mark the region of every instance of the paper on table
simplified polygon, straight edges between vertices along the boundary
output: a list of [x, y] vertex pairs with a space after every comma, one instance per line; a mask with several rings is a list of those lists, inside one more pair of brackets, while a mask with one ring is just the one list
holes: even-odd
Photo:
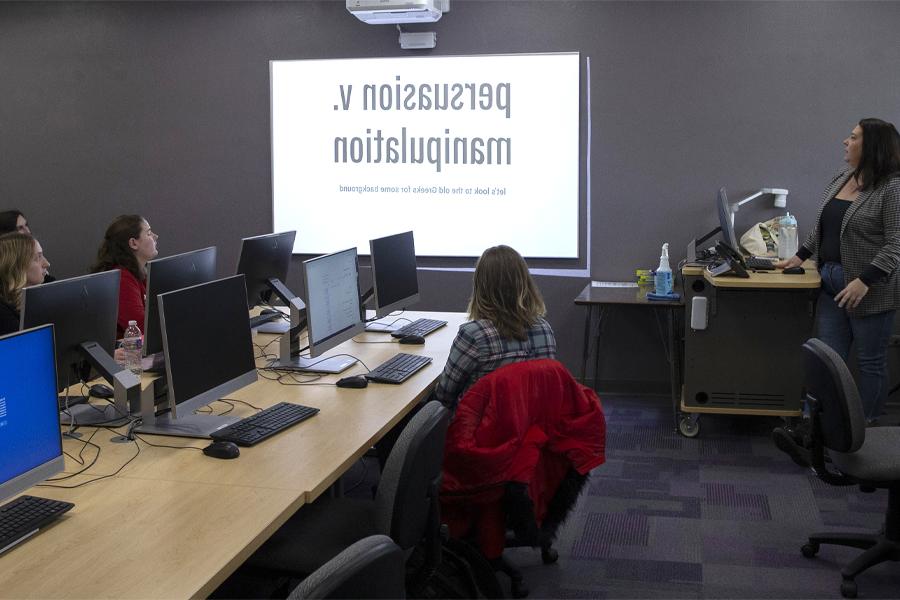
[[592, 281], [591, 283], [592, 287], [622, 288], [637, 288], [638, 284], [634, 282], [626, 282], [604, 281]]

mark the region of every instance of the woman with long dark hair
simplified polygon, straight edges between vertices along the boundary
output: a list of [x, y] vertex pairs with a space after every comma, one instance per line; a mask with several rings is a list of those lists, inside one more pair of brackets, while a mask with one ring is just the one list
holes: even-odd
[[814, 228], [795, 256], [777, 263], [777, 267], [795, 266], [815, 255], [822, 280], [816, 315], [818, 336], [847, 361], [852, 342], [855, 346], [860, 375], [858, 385], [867, 420], [872, 424], [882, 412], [887, 396], [887, 348], [896, 311], [900, 304], [900, 135], [894, 125], [879, 119], [868, 118], [860, 121], [844, 142], [846, 167], [832, 179], [826, 188]]
[[118, 269], [120, 273], [120, 287], [117, 326], [117, 337], [121, 339], [130, 320], [135, 320], [143, 328], [145, 313], [146, 289], [146, 264], [157, 255], [157, 243], [158, 237], [151, 229], [146, 219], [138, 215], [123, 215], [116, 218], [108, 227], [98, 251], [96, 260], [91, 269], [93, 273]]

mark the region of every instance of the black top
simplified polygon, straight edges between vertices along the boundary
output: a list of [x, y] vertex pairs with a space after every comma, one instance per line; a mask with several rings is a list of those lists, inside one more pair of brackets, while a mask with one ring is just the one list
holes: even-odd
[[851, 202], [833, 197], [824, 207], [821, 216], [820, 223], [821, 239], [819, 249], [819, 256], [822, 263], [830, 262], [841, 263], [840, 236], [843, 218]]
[[16, 309], [5, 302], [0, 301], [0, 335], [4, 335], [18, 331], [20, 324], [20, 317], [19, 313]]
[[[841, 263], [840, 239], [843, 220], [845, 214], [852, 202], [832, 197], [823, 207], [820, 219], [819, 264], [821, 265], [827, 262]], [[870, 263], [859, 273], [859, 279], [868, 286], [888, 276], [886, 272]], [[810, 258], [812, 254], [807, 248], [801, 246], [796, 255], [803, 260]]]

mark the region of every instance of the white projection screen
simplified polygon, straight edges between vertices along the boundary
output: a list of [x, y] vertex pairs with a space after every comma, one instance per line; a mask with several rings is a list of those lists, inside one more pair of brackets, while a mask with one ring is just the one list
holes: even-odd
[[321, 254], [356, 245], [360, 254], [368, 254], [368, 240], [408, 230], [414, 231], [418, 256], [479, 256], [489, 245], [508, 244], [527, 257], [578, 258], [579, 168], [579, 53], [501, 55], [272, 61], [270, 65], [274, 231], [297, 229], [294, 253]]

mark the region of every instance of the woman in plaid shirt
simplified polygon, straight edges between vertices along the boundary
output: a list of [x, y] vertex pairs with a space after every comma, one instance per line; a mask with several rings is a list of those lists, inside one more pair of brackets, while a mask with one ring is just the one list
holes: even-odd
[[794, 257], [775, 265], [779, 267], [795, 266], [816, 254], [822, 282], [817, 307], [817, 331], [821, 339], [847, 360], [851, 344], [855, 342], [857, 360], [860, 372], [859, 389], [867, 420], [871, 423], [879, 417], [886, 401], [887, 389], [887, 349], [895, 313], [900, 304], [900, 181], [900, 135], [893, 124], [877, 119], [862, 119], [844, 142], [847, 167], [834, 177], [826, 189], [814, 229]]
[[453, 409], [462, 395], [478, 379], [504, 365], [525, 360], [556, 357], [556, 341], [551, 327], [544, 318], [545, 304], [523, 258], [512, 248], [501, 245], [487, 249], [477, 262], [474, 275], [473, 291], [468, 310], [470, 321], [461, 326], [451, 348], [447, 363], [434, 393], [435, 398]]

